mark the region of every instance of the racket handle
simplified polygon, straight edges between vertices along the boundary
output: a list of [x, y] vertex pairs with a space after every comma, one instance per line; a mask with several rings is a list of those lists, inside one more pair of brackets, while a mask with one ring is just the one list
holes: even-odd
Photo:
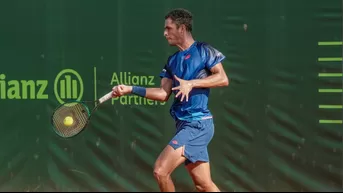
[[112, 91], [108, 93], [99, 99], [99, 103], [102, 103], [112, 98]]

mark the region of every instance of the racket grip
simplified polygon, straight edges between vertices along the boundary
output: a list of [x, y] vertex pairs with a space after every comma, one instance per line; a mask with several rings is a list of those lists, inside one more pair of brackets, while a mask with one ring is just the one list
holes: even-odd
[[112, 98], [112, 91], [108, 93], [99, 99], [99, 103], [102, 103]]

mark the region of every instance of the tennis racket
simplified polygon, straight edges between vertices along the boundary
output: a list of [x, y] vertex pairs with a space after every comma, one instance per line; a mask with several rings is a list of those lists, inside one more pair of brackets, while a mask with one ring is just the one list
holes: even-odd
[[[51, 122], [53, 129], [57, 135], [62, 136], [60, 137], [67, 138], [72, 137], [80, 133], [83, 129], [87, 127], [91, 117], [98, 107], [106, 101], [112, 98], [112, 91], [98, 99], [93, 101], [79, 101], [75, 100], [66, 102], [58, 106], [53, 112], [51, 118]], [[92, 109], [90, 109], [92, 103], [94, 106]]]

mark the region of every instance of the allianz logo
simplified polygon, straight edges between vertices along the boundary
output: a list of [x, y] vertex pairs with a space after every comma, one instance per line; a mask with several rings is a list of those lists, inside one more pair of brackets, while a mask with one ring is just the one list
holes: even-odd
[[[9, 79], [10, 75], [0, 73], [0, 100], [42, 100], [49, 99], [49, 91], [48, 93], [49, 81], [47, 80], [37, 80]], [[84, 86], [82, 78], [78, 72], [72, 69], [63, 69], [55, 77], [53, 86], [54, 88], [54, 94], [58, 102], [62, 103], [66, 100], [79, 100], [82, 98], [84, 90]]]

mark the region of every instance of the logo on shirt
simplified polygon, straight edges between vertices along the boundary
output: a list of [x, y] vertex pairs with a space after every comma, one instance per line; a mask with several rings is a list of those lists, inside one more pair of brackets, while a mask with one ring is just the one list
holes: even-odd
[[191, 56], [189, 53], [185, 58], [185, 60], [189, 59]]

